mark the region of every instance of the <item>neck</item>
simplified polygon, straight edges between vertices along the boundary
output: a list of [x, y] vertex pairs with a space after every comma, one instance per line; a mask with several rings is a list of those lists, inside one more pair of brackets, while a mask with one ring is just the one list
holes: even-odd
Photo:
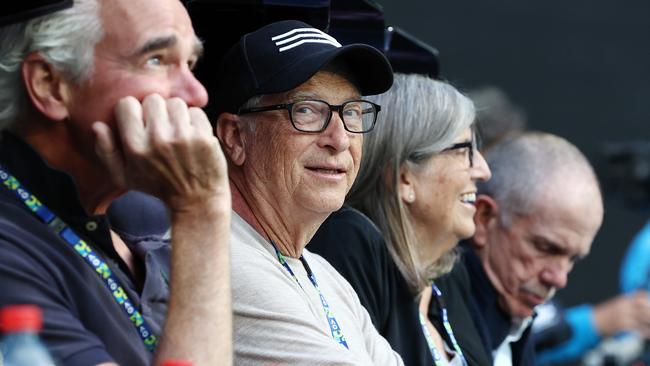
[[[428, 229], [420, 230], [420, 228], [413, 226], [413, 237], [416, 241], [416, 245], [418, 258], [417, 259], [423, 269], [424, 268], [431, 266], [442, 257], [445, 253], [456, 245], [458, 241], [455, 237], [441, 233], [432, 236]], [[424, 230], [425, 234], [421, 234]]]
[[[243, 184], [241, 180], [236, 179], [233, 174], [230, 181], [233, 202], [232, 203], [233, 210], [238, 214], [261, 235], [274, 244], [283, 255], [295, 258], [299, 258], [302, 254], [303, 250], [324, 219], [318, 222], [309, 222], [299, 215], [286, 214], [264, 199], [264, 195]], [[295, 223], [290, 219], [298, 218]]]
[[51, 166], [68, 174], [72, 177], [76, 185], [81, 203], [88, 214], [95, 215], [105, 213], [112, 200], [118, 197], [122, 192], [113, 185], [103, 165], [95, 155], [94, 150], [87, 148], [91, 144], [81, 142], [93, 138], [86, 136], [75, 136], [64, 122], [43, 122], [24, 123], [21, 128], [14, 129], [14, 133], [19, 136], [40, 154], [43, 159]]
[[419, 311], [424, 315], [427, 316], [429, 307], [430, 307], [430, 303], [432, 298], [432, 290], [431, 286], [426, 286], [420, 293], [419, 307]]

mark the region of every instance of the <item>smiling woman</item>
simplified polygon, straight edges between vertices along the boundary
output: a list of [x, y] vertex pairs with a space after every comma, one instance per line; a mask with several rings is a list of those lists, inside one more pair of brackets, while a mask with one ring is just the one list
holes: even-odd
[[[366, 138], [363, 149], [364, 157], [357, 180], [348, 197], [349, 203], [368, 215], [379, 227], [386, 238], [388, 248], [413, 290], [417, 292], [428, 285], [430, 280], [449, 270], [455, 255], [449, 251], [458, 241], [473, 234], [473, 207], [466, 199], [476, 192], [475, 181], [489, 179], [491, 173], [480, 153], [471, 148], [449, 149], [455, 145], [473, 142], [472, 126], [475, 116], [472, 102], [448, 84], [417, 75], [398, 75], [394, 85], [389, 92], [374, 98], [377, 103], [387, 106], [385, 114], [381, 115], [376, 130]], [[458, 226], [472, 226], [462, 231]]]
[[[375, 325], [409, 365], [434, 365], [436, 359], [450, 362], [475, 364], [476, 355], [464, 355], [443, 319], [443, 309], [427, 318], [427, 309], [431, 300], [433, 279], [450, 270], [457, 255], [453, 249], [459, 241], [474, 234], [473, 216], [475, 211], [476, 182], [490, 179], [490, 171], [483, 157], [475, 148], [472, 125], [476, 116], [472, 102], [450, 85], [421, 75], [396, 74], [393, 86], [388, 92], [368, 99], [382, 106], [375, 129], [364, 138], [363, 157], [357, 179], [346, 201], [363, 213], [347, 207], [333, 214], [323, 225], [308, 247], [327, 258], [352, 284], [370, 313]], [[418, 307], [419, 299], [423, 299], [422, 312]]]

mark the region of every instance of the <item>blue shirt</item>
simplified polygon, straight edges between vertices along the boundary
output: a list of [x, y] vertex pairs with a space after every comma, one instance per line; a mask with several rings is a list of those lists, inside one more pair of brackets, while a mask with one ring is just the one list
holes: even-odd
[[[41, 337], [59, 365], [92, 365], [104, 362], [116, 362], [123, 365], [149, 365], [152, 355], [145, 347], [134, 326], [99, 277], [83, 259], [37, 218], [8, 190], [0, 187], [0, 306], [21, 303], [37, 304], [43, 310], [44, 322]], [[161, 334], [169, 293], [166, 280], [169, 269], [170, 244], [157, 234], [131, 233], [112, 226], [107, 216], [89, 216], [81, 205], [74, 181], [68, 174], [52, 168], [27, 144], [12, 134], [4, 132], [0, 140], [0, 163], [29, 190], [62, 219], [95, 250], [101, 253], [136, 307], [138, 307], [155, 334]], [[134, 281], [128, 269], [113, 247], [110, 234], [111, 229], [118, 233], [130, 248], [145, 277], [140, 286]]]

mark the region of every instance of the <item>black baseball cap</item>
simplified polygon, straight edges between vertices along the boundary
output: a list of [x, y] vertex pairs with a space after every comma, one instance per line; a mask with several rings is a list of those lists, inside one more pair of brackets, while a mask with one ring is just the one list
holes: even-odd
[[211, 112], [217, 116], [223, 112], [236, 113], [245, 102], [254, 96], [284, 92], [292, 89], [302, 84], [333, 60], [342, 60], [350, 70], [362, 95], [382, 94], [391, 87], [393, 80], [393, 73], [389, 62], [382, 52], [371, 46], [363, 44], [352, 44], [343, 46], [333, 37], [303, 22], [294, 20], [286, 20], [269, 24], [253, 32], [245, 34], [225, 55], [218, 72], [216, 91], [211, 97]]
[[0, 17], [0, 26], [21, 22], [68, 8], [73, 6], [73, 0], [22, 0], [18, 1], [4, 1], [0, 8], [2, 11]]

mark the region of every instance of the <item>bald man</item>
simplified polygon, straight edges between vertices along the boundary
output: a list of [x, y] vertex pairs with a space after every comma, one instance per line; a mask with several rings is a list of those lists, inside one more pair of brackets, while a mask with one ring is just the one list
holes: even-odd
[[495, 365], [534, 365], [534, 350], [529, 334], [535, 307], [553, 296], [556, 290], [566, 286], [568, 275], [576, 262], [588, 254], [593, 240], [602, 223], [603, 207], [601, 194], [595, 173], [584, 155], [573, 145], [564, 139], [547, 133], [531, 132], [499, 143], [491, 148], [485, 156], [493, 174], [490, 181], [479, 184], [475, 218], [476, 232], [472, 239], [463, 244], [466, 250], [461, 261], [450, 275], [436, 281], [447, 300], [451, 324], [458, 329], [459, 343], [467, 347], [484, 347], [487, 358]]

